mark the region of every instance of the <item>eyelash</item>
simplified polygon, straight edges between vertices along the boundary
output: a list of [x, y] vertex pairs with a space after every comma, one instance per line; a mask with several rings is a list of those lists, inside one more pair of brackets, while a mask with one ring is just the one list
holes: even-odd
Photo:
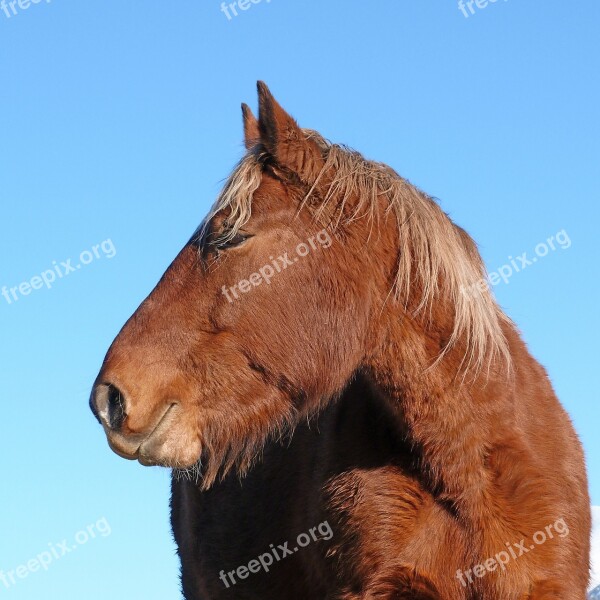
[[218, 250], [225, 250], [229, 248], [237, 247], [243, 243], [252, 236], [240, 233], [236, 233], [233, 237], [229, 239], [226, 236], [224, 240], [222, 235], [212, 243], [213, 247]]

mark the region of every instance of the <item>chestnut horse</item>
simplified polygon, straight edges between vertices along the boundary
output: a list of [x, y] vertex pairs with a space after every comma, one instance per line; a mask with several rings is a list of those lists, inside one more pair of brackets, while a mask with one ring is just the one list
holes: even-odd
[[172, 523], [182, 565], [183, 590], [186, 600], [259, 599], [584, 600], [588, 580], [590, 515], [584, 459], [580, 443], [541, 366], [530, 355], [516, 329], [481, 282], [485, 271], [474, 241], [442, 212], [435, 202], [389, 168], [299, 127], [259, 82], [259, 119], [243, 104], [246, 154], [233, 172], [209, 215], [111, 345], [92, 391], [91, 407], [103, 426], [112, 450], [126, 458], [173, 468]]

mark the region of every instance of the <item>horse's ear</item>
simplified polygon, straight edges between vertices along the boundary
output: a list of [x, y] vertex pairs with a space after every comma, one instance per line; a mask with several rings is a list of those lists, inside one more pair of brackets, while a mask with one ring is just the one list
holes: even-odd
[[278, 164], [298, 175], [301, 180], [308, 184], [313, 184], [316, 180], [324, 165], [323, 154], [317, 143], [303, 132], [296, 122], [277, 102], [264, 82], [259, 81], [257, 86], [259, 99], [259, 128], [261, 142], [268, 153], [272, 155]]
[[260, 133], [258, 121], [247, 104], [242, 103], [242, 109], [244, 129], [244, 141], [246, 149], [250, 150], [260, 142]]

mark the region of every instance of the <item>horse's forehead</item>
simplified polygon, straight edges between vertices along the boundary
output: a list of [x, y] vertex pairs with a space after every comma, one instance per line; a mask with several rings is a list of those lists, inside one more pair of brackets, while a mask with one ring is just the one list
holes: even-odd
[[262, 176], [260, 185], [254, 194], [254, 200], [264, 204], [269, 204], [269, 202], [276, 202], [280, 203], [283, 199], [287, 198], [290, 187], [290, 184], [274, 176], [267, 171], [262, 174]]
[[[251, 212], [254, 217], [271, 215], [294, 209], [290, 200], [292, 195], [291, 190], [292, 185], [282, 180], [275, 177], [268, 172], [264, 172], [261, 179], [261, 183], [252, 196], [251, 205]], [[232, 209], [228, 208], [227, 212]]]

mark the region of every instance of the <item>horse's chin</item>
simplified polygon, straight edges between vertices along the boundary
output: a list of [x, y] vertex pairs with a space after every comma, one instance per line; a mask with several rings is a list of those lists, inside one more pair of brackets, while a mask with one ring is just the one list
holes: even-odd
[[144, 466], [160, 466], [177, 469], [191, 469], [198, 463], [201, 453], [201, 444], [198, 438], [186, 424], [178, 405], [172, 404], [164, 414], [154, 429], [148, 434], [144, 436], [125, 436], [117, 432], [108, 432], [107, 436], [110, 448], [121, 457], [130, 460], [136, 460]]
[[185, 446], [180, 447], [176, 444], [166, 443], [158, 446], [141, 450], [136, 458], [141, 465], [146, 466], [160, 466], [168, 468], [185, 470], [195, 468], [199, 461], [200, 453], [200, 445]]

